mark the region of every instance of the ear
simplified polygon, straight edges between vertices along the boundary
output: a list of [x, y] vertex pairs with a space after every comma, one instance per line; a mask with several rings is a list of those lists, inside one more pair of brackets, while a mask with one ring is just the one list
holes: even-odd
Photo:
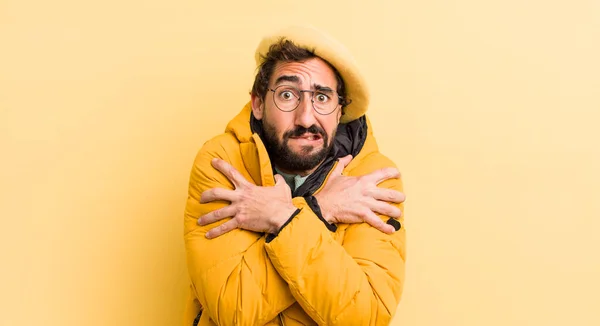
[[256, 95], [252, 94], [251, 97], [253, 115], [257, 120], [261, 120], [263, 116], [264, 112], [264, 101]]
[[340, 107], [341, 108], [337, 111], [336, 115], [337, 113], [337, 121], [339, 125], [341, 117], [343, 115], [344, 109]]

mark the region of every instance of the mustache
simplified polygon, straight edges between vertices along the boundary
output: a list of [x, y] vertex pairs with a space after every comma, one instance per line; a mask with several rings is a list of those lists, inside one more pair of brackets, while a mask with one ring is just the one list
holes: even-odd
[[318, 134], [323, 138], [325, 139], [326, 135], [325, 131], [321, 128], [315, 125], [313, 125], [308, 128], [307, 128], [300, 126], [295, 127], [293, 130], [288, 131], [284, 134], [284, 138], [297, 137], [299, 137], [305, 134], [305, 133]]

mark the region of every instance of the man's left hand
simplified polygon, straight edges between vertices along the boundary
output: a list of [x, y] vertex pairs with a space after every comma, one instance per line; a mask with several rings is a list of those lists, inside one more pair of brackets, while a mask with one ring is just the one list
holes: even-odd
[[234, 184], [235, 190], [219, 188], [214, 188], [204, 191], [201, 196], [200, 203], [206, 203], [219, 200], [230, 201], [229, 205], [206, 214], [198, 219], [198, 224], [203, 226], [231, 217], [230, 220], [208, 231], [205, 236], [210, 239], [217, 237], [237, 228], [258, 232], [276, 233], [297, 209], [292, 203], [291, 190], [281, 175], [275, 175], [276, 184], [272, 187], [264, 187], [255, 185], [247, 181], [244, 176], [226, 161], [214, 158], [211, 162], [214, 168], [221, 172]]

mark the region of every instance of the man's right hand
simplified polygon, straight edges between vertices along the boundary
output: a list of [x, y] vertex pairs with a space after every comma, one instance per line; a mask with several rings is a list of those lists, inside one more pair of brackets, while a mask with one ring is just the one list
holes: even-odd
[[386, 168], [378, 170], [364, 176], [356, 177], [342, 175], [343, 170], [352, 160], [353, 156], [349, 155], [340, 159], [336, 167], [332, 172], [324, 188], [315, 195], [324, 219], [330, 223], [344, 223], [349, 224], [366, 222], [380, 231], [390, 234], [395, 231], [393, 226], [386, 223], [375, 214], [377, 213], [394, 218], [400, 218], [402, 214], [401, 210], [389, 203], [403, 203], [406, 196], [401, 192], [392, 189], [378, 188], [378, 184], [386, 180], [400, 177], [399, 171], [394, 168]]

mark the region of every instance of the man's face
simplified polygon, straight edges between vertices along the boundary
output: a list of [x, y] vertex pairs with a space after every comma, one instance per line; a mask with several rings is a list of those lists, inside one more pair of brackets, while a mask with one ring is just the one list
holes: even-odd
[[[254, 116], [263, 122], [263, 128], [265, 132], [265, 145], [274, 164], [284, 172], [304, 175], [312, 172], [323, 160], [331, 149], [341, 114], [340, 105], [331, 114], [323, 115], [316, 112], [311, 101], [311, 93], [301, 93], [301, 100], [297, 108], [290, 112], [281, 111], [274, 102], [274, 92], [268, 90], [264, 100], [253, 96], [252, 100]], [[337, 88], [337, 80], [334, 72], [326, 62], [319, 58], [314, 58], [301, 62], [281, 62], [276, 65], [269, 83], [269, 89], [275, 89], [280, 86], [292, 86], [301, 90], [334, 90], [334, 95]], [[337, 96], [334, 99], [337, 104]]]

